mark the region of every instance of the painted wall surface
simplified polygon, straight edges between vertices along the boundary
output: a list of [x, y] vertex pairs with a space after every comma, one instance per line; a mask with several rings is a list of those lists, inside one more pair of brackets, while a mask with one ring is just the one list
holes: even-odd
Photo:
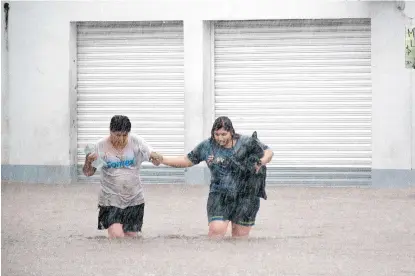
[[[413, 157], [415, 153], [414, 145], [413, 124], [414, 101], [413, 97], [415, 86], [412, 80], [415, 74], [414, 70], [409, 70], [404, 67], [403, 39], [406, 26], [411, 24], [410, 20], [403, 15], [396, 7], [394, 2], [381, 2], [371, 4], [372, 32], [372, 87], [373, 95], [372, 118], [372, 153], [373, 183], [383, 183], [389, 186], [396, 182], [408, 183], [414, 180], [414, 172], [410, 170], [414, 168]], [[408, 15], [415, 14], [415, 6], [408, 3], [405, 10]]]
[[[1, 17], [1, 68], [2, 72], [1, 81], [1, 118], [2, 116], [1, 125], [1, 158], [2, 164], [9, 164], [9, 147], [8, 143], [9, 123], [8, 113], [9, 105], [9, 94], [8, 75], [9, 77], [8, 60], [9, 57], [8, 52], [8, 25], [6, 25], [6, 9], [2, 8]], [[2, 6], [3, 8], [3, 1]]]
[[[329, 1], [213, 1], [153, 1], [122, 1], [22, 2], [10, 2], [8, 37], [8, 51], [2, 46], [2, 81], [2, 103], [7, 102], [7, 108], [2, 109], [2, 152], [8, 152], [2, 160], [3, 169], [10, 171], [9, 176], [16, 176], [21, 167], [34, 172], [40, 182], [42, 173], [38, 166], [46, 166], [43, 172], [52, 167], [56, 177], [47, 179], [69, 181], [73, 173], [72, 168], [74, 163], [73, 134], [73, 74], [74, 38], [72, 22], [81, 21], [131, 21], [184, 20], [186, 119], [186, 132], [185, 145], [186, 151], [192, 148], [205, 137], [210, 127], [212, 107], [210, 65], [210, 43], [209, 20], [218, 20], [344, 18], [372, 18], [373, 144], [373, 169], [378, 170], [403, 170], [409, 177], [415, 166], [414, 117], [414, 72], [404, 69], [404, 27], [410, 23], [396, 7], [395, 2]], [[415, 5], [408, 3], [404, 12], [415, 15]], [[188, 177], [188, 182], [198, 181], [193, 177]], [[4, 40], [4, 28], [2, 28], [2, 43]]]

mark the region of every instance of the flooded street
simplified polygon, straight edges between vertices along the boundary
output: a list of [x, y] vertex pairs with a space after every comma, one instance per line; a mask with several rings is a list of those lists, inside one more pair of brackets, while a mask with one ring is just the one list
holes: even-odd
[[329, 188], [268, 187], [268, 201], [262, 200], [255, 227], [249, 240], [234, 240], [212, 241], [207, 239], [206, 201], [209, 187], [202, 186], [144, 185], [146, 202], [142, 236], [136, 239], [108, 240], [105, 231], [97, 230], [97, 197], [99, 186], [94, 184], [54, 185], [44, 185], [9, 183], [2, 183], [2, 275], [22, 276], [27, 275], [195, 275], [392, 275], [415, 276], [415, 189]]

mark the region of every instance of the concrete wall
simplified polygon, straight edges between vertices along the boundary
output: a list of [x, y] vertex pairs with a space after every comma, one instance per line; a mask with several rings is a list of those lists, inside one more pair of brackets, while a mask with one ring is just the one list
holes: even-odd
[[3, 8], [3, 3], [2, 1], [1, 24], [1, 68], [2, 72], [1, 81], [1, 114], [2, 118], [1, 123], [1, 159], [2, 164], [9, 164], [9, 147], [8, 143], [9, 123], [8, 113], [9, 105], [9, 84], [8, 80], [9, 76], [8, 59], [9, 58], [8, 51], [8, 30], [5, 30], [9, 27], [6, 24], [6, 14]]
[[[415, 151], [413, 147], [414, 140], [412, 127], [413, 123], [412, 119], [415, 102], [413, 96], [415, 89], [415, 83], [412, 82], [415, 72], [404, 67], [405, 58], [402, 52], [404, 47], [405, 27], [412, 23], [396, 7], [396, 3], [390, 2], [371, 3], [372, 37], [372, 85], [373, 91], [372, 127], [373, 183], [391, 186], [395, 183], [407, 183], [411, 181], [411, 167], [413, 170], [415, 165], [412, 161]], [[407, 5], [406, 10], [407, 14], [415, 14], [415, 5]]]
[[[372, 18], [373, 140], [373, 166], [377, 181], [383, 181], [384, 174], [402, 177], [400, 182], [405, 183], [409, 180], [415, 154], [414, 150], [413, 109], [414, 73], [404, 69], [404, 27], [408, 22], [396, 8], [394, 3], [365, 2], [303, 1], [217, 1], [196, 1], [152, 0], [154, 1], [102, 2], [95, 1], [83, 2], [78, 1], [68, 2], [11, 2], [9, 21], [9, 51], [2, 65], [2, 78], [8, 75], [8, 89], [2, 89], [2, 101], [8, 99], [8, 108], [2, 116], [2, 151], [8, 151], [7, 158], [2, 158], [3, 179], [46, 182], [69, 181], [73, 175], [74, 155], [74, 112], [71, 106], [75, 89], [72, 85], [74, 76], [71, 69], [76, 61], [71, 61], [74, 54], [74, 32], [72, 21], [123, 21], [184, 20], [186, 120], [186, 130], [185, 147], [186, 151], [194, 147], [198, 141], [207, 136], [212, 120], [211, 70], [209, 66], [210, 54], [209, 20], [257, 19], [357, 18]], [[196, 168], [187, 172], [188, 182], [197, 182], [200, 177]], [[9, 127], [4, 130], [3, 123], [9, 118]], [[407, 9], [415, 9], [409, 5]], [[206, 182], [206, 178], [199, 181]]]

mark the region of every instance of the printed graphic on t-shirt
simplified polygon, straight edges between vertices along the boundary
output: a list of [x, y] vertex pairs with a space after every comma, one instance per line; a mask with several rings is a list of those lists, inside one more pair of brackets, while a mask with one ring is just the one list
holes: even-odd
[[136, 159], [132, 151], [130, 152], [131, 151], [127, 152], [124, 152], [123, 155], [118, 156], [112, 154], [108, 152], [105, 152], [104, 157], [105, 158], [103, 158], [106, 163], [108, 168], [130, 168], [136, 165]]
[[129, 160], [113, 161], [107, 161], [107, 167], [112, 168], [127, 168], [132, 167], [135, 163], [135, 158]]

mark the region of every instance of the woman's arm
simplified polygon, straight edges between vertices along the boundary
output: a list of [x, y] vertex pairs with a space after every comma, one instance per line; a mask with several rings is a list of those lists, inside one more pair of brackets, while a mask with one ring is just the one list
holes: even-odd
[[266, 149], [265, 151], [264, 149], [264, 154], [262, 158], [260, 159], [261, 163], [262, 164], [255, 164], [256, 172], [258, 173], [261, 167], [264, 166], [272, 160], [273, 155], [273, 151], [270, 149]]
[[95, 153], [88, 153], [86, 156], [85, 162], [83, 168], [83, 172], [85, 176], [91, 176], [96, 172], [96, 168], [92, 166], [92, 162], [96, 160], [97, 158], [97, 154]]
[[189, 160], [187, 156], [171, 157], [169, 157], [163, 156], [161, 163], [162, 164], [173, 167], [181, 168], [185, 168], [193, 166], [193, 163]]
[[259, 160], [261, 160], [261, 164], [264, 165], [265, 165], [271, 161], [274, 153], [273, 152], [271, 149], [268, 149], [264, 150], [264, 156]]

